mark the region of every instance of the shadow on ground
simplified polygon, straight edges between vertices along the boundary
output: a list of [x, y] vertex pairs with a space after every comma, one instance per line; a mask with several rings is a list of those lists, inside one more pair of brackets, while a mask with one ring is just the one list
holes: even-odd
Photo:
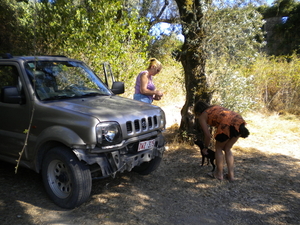
[[115, 178], [94, 181], [91, 198], [88, 202], [73, 210], [63, 210], [53, 204], [46, 195], [40, 176], [34, 172], [20, 167], [18, 174], [14, 174], [14, 166], [1, 161], [0, 168], [0, 216], [1, 224], [108, 224], [232, 224], [299, 224], [300, 198], [300, 177], [299, 173], [300, 161], [291, 157], [280, 155], [268, 155], [256, 149], [250, 148], [246, 149], [234, 148], [237, 181], [230, 183], [226, 181], [220, 182], [207, 176], [212, 166], [200, 167], [201, 157], [197, 148], [193, 146], [184, 147], [170, 144], [162, 162], [158, 170], [147, 176], [142, 176], [135, 173], [126, 173], [120, 174]]

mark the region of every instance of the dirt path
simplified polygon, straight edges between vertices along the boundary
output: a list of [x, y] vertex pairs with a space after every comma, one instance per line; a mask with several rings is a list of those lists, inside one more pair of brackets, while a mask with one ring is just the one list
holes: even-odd
[[[115, 179], [97, 180], [93, 182], [92, 196], [88, 202], [73, 210], [63, 210], [52, 203], [48, 198], [44, 190], [40, 176], [27, 169], [20, 169], [18, 174], [14, 175], [14, 165], [0, 162], [0, 220], [3, 225], [61, 224], [65, 225], [100, 224], [108, 225], [135, 224], [155, 225], [184, 224], [188, 225], [211, 224], [242, 224], [268, 224], [272, 225], [299, 224], [300, 200], [300, 156], [299, 152], [300, 124], [299, 120], [284, 118], [275, 115], [267, 116], [259, 114], [245, 116], [251, 134], [248, 139], [240, 139], [234, 148], [237, 182], [231, 183], [226, 181], [220, 182], [210, 178], [205, 174], [211, 170], [211, 166], [200, 167], [201, 157], [198, 150], [195, 146], [179, 145], [172, 142], [173, 133], [169, 128], [166, 133], [169, 143], [163, 161], [157, 171], [148, 176], [143, 176], [133, 173], [119, 174]], [[180, 104], [173, 107], [165, 108], [168, 126], [174, 122], [180, 122]]]

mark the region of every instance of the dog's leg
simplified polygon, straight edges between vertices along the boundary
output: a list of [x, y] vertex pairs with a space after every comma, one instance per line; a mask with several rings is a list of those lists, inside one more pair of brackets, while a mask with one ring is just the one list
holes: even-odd
[[[203, 166], [204, 165], [205, 157], [202, 153], [202, 162], [201, 166]], [[201, 150], [200, 149], [200, 151], [201, 151]]]
[[214, 159], [212, 158], [211, 157], [210, 161], [213, 167], [212, 172], [216, 169], [215, 168]]

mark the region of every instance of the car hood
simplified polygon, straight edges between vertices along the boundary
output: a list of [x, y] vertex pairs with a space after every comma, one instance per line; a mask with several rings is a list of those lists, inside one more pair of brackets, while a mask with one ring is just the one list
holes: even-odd
[[153, 105], [130, 99], [118, 96], [96, 96], [94, 97], [71, 99], [52, 102], [46, 103], [56, 108], [56, 107], [71, 111], [88, 115], [93, 116], [99, 119], [99, 121], [116, 121], [120, 119], [131, 120], [137, 118], [142, 118], [146, 116], [162, 115], [162, 110], [160, 107]]

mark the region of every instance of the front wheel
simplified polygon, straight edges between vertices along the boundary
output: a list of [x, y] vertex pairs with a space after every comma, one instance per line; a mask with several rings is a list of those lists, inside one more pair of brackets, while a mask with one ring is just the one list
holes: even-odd
[[162, 158], [160, 157], [155, 157], [155, 158], [148, 162], [145, 162], [140, 165], [135, 167], [132, 169], [133, 171], [138, 173], [142, 175], [147, 175], [151, 173], [152, 172], [157, 169], [161, 162]]
[[55, 204], [63, 208], [72, 209], [78, 206], [87, 201], [90, 195], [91, 191], [92, 183], [91, 174], [89, 169], [87, 165], [78, 159], [75, 155], [69, 148], [65, 147], [57, 147], [50, 150], [46, 155], [43, 162], [42, 168], [42, 172], [43, 182], [46, 190], [48, 194]]

